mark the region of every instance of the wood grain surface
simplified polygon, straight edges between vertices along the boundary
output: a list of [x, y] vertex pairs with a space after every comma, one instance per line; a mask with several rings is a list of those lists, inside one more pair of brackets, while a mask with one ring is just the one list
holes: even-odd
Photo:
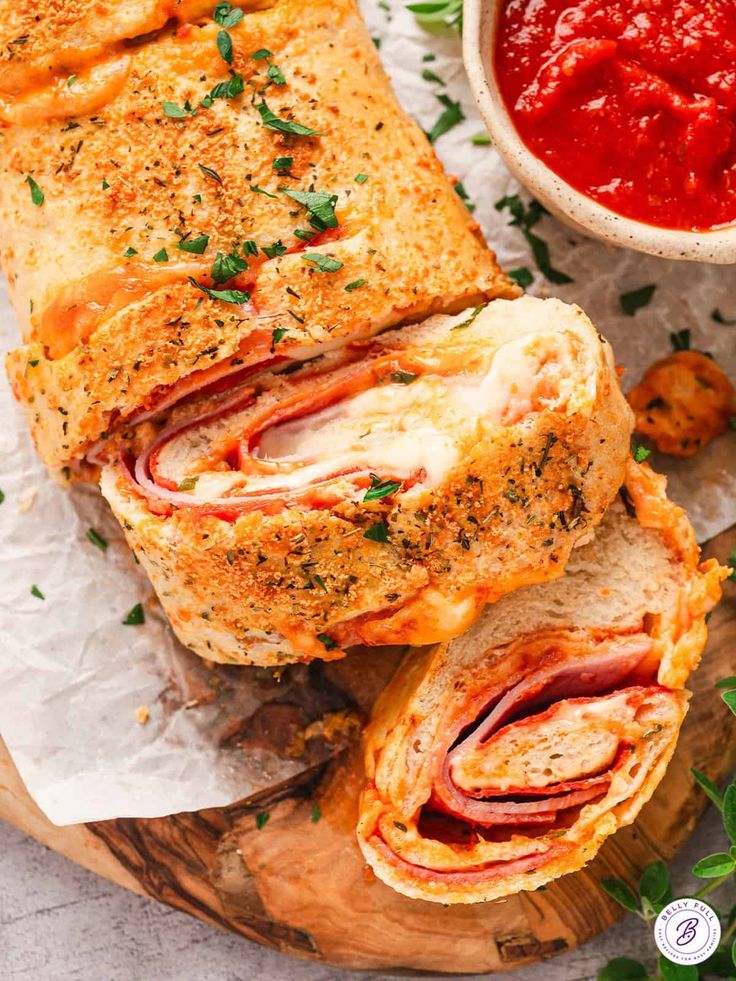
[[[360, 756], [357, 746], [342, 752], [333, 762], [310, 769], [296, 779], [231, 807], [154, 819], [124, 819], [62, 829], [51, 825], [30, 800], [4, 748], [0, 753], [0, 816], [59, 852], [115, 882], [279, 950], [342, 967], [461, 973], [502, 971], [571, 949], [610, 926], [621, 912], [598, 887], [600, 879], [613, 874], [634, 883], [645, 866], [657, 858], [670, 859], [692, 831], [706, 801], [688, 772], [694, 763], [716, 781], [724, 780], [736, 764], [736, 726], [713, 685], [721, 677], [734, 673], [736, 644], [736, 588], [726, 583], [726, 596], [711, 618], [709, 645], [700, 668], [692, 680], [693, 698], [678, 749], [666, 777], [634, 826], [616, 834], [587, 868], [550, 884], [545, 890], [479, 906], [446, 908], [402, 898], [374, 878], [362, 861], [353, 835], [360, 779]], [[365, 713], [397, 661], [397, 652], [371, 653], [369, 661], [352, 657], [335, 666], [341, 684], [352, 693], [358, 709]], [[736, 543], [736, 528], [717, 537], [703, 552], [725, 558]], [[270, 815], [259, 829], [256, 815]]]

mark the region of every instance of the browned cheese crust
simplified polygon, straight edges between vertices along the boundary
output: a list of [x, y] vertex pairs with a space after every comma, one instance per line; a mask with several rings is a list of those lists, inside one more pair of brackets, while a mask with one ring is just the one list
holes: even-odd
[[[39, 452], [49, 466], [66, 465], [126, 419], [152, 407], [171, 386], [228, 361], [246, 364], [268, 357], [277, 338], [278, 354], [339, 338], [370, 335], [389, 326], [499, 295], [515, 296], [420, 130], [399, 108], [353, 0], [283, 1], [243, 4], [246, 14], [229, 32], [234, 47], [231, 67], [219, 54], [211, 4], [74, 0], [19, 4], [1, 0], [0, 123], [0, 255], [21, 324], [24, 345], [8, 355], [7, 367], [17, 396], [24, 402]], [[306, 208], [283, 190], [334, 195], [337, 227], [318, 230]], [[213, 280], [213, 262], [250, 241], [258, 248], [245, 255], [249, 267], [224, 285]], [[206, 286], [247, 291], [250, 303], [215, 300], [190, 283], [189, 276]], [[324, 254], [343, 266], [324, 273], [303, 258], [305, 250]], [[269, 125], [263, 105], [279, 120], [323, 134], [300, 136]], [[219, 83], [233, 83], [237, 94], [206, 98]], [[207, 235], [203, 254], [178, 247]], [[43, 203], [33, 204], [30, 177], [43, 193]], [[317, 235], [311, 244], [293, 233], [298, 229]], [[274, 168], [276, 158], [290, 158], [290, 163]]]
[[[107, 467], [101, 485], [140, 561], [147, 570], [177, 634], [187, 646], [208, 659], [272, 665], [292, 660], [339, 656], [350, 644], [428, 643], [458, 635], [476, 619], [485, 604], [521, 585], [562, 575], [572, 548], [588, 538], [622, 484], [632, 418], [618, 385], [610, 351], [579, 308], [529, 297], [511, 301], [495, 300], [478, 316], [441, 317], [380, 337], [377, 351], [395, 351], [402, 366], [437, 361], [449, 377], [445, 388], [434, 376], [396, 385], [396, 371], [380, 381], [385, 412], [431, 383], [439, 387], [405, 412], [410, 426], [449, 428], [455, 460], [433, 483], [423, 478], [404, 491], [367, 501], [348, 487], [331, 506], [287, 505], [274, 514], [254, 509], [226, 520], [206, 508], [207, 499], [156, 514], [124, 465]], [[440, 398], [471, 382], [478, 364], [489, 378], [455, 420]], [[299, 373], [275, 381], [261, 400], [284, 401], [298, 384]], [[185, 467], [176, 476], [175, 484], [212, 478]], [[261, 405], [259, 401], [238, 420], [242, 430]], [[514, 417], [500, 423], [494, 412], [505, 413], [507, 400]], [[369, 461], [380, 477], [395, 476]], [[379, 524], [386, 540], [370, 539]], [[406, 424], [396, 408], [396, 427]], [[503, 408], [489, 406], [503, 396]], [[202, 441], [192, 437], [199, 454]]]

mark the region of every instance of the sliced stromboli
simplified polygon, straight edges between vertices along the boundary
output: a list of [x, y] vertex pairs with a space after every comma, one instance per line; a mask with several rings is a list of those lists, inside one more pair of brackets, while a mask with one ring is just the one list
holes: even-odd
[[182, 641], [205, 658], [274, 665], [289, 660], [337, 656], [351, 644], [428, 643], [455, 637], [473, 622], [485, 604], [521, 585], [561, 575], [572, 548], [588, 538], [622, 483], [632, 418], [619, 388], [609, 348], [577, 306], [527, 297], [512, 301], [500, 300], [453, 317], [440, 316], [319, 357], [296, 371], [262, 373], [227, 391], [206, 395], [179, 407], [155, 436], [150, 423], [120, 443], [121, 462], [105, 469], [101, 485]]
[[0, 217], [5, 232], [0, 253], [23, 332], [24, 345], [9, 355], [8, 370], [16, 393], [25, 405], [40, 453], [50, 466], [66, 465], [90, 453], [96, 460], [110, 430], [171, 405], [195, 388], [275, 357], [298, 359], [314, 346], [365, 337], [398, 324], [519, 291], [503, 276], [421, 131], [399, 108], [353, 0], [247, 2], [212, 19], [214, 2], [95, 4], [88, 0], [35, 4], [33, 17], [0, 0], [0, 32], [23, 31], [13, 58], [0, 61]]
[[549, 584], [527, 587], [499, 601], [465, 635], [449, 644], [412, 652], [380, 699], [364, 741], [367, 782], [361, 802], [358, 838], [364, 856], [379, 878], [404, 895], [440, 903], [475, 903], [530, 889], [583, 866], [612, 832], [633, 821], [664, 775], [687, 708], [686, 678], [697, 665], [706, 639], [705, 617], [720, 597], [720, 581], [725, 572], [713, 559], [699, 565], [699, 551], [685, 513], [666, 499], [664, 478], [630, 461], [622, 502], [613, 504], [591, 542], [574, 552], [565, 576]]

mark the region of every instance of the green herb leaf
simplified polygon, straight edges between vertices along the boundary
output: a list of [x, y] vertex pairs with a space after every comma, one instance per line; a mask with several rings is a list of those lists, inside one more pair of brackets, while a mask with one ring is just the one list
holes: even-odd
[[138, 254], [136, 249], [132, 247], [128, 247], [124, 253], [123, 254], [124, 257], [128, 257], [128, 258]]
[[724, 828], [732, 844], [736, 844], [736, 783], [731, 783], [727, 788], [723, 797], [723, 809], [722, 809]]
[[224, 61], [228, 64], [232, 64], [233, 58], [233, 43], [230, 34], [224, 30], [218, 31], [216, 42], [218, 50]]
[[648, 973], [644, 965], [638, 961], [625, 957], [611, 959], [599, 973], [596, 981], [646, 981]]
[[728, 690], [736, 688], [736, 676], [729, 676], [729, 677], [722, 679], [715, 684], [716, 689], [723, 689]]
[[286, 84], [286, 79], [280, 67], [274, 64], [269, 64], [267, 72], [267, 76], [272, 84], [282, 86]]
[[722, 795], [714, 783], [703, 773], [699, 770], [692, 768], [691, 773], [693, 777], [706, 794], [706, 795], [719, 810], [722, 810], [723, 804]]
[[414, 13], [416, 19], [420, 26], [430, 29], [439, 26], [452, 27], [462, 32], [463, 16], [463, 0], [430, 0], [430, 2], [423, 2], [407, 4], [407, 9]]
[[270, 814], [267, 812], [260, 812], [255, 815], [255, 824], [257, 829], [260, 830], [264, 827], [270, 818]]
[[435, 143], [437, 139], [448, 132], [463, 121], [465, 117], [460, 103], [454, 101], [444, 94], [436, 96], [438, 100], [445, 108], [433, 126], [427, 133], [427, 137], [431, 143]]
[[401, 481], [382, 480], [375, 474], [371, 474], [371, 486], [366, 492], [363, 498], [363, 502], [368, 502], [381, 499], [393, 494], [400, 490], [403, 486]]
[[531, 230], [539, 221], [546, 211], [538, 201], [532, 199], [527, 207], [518, 195], [511, 195], [503, 198], [494, 204], [497, 211], [508, 209], [512, 215], [509, 225], [519, 227], [531, 249], [539, 270], [550, 282], [561, 284], [573, 282], [572, 278], [551, 266], [548, 244]]
[[272, 199], [277, 199], [277, 195], [271, 193], [263, 189], [256, 185], [250, 184], [249, 188], [252, 192], [266, 196]]
[[484, 303], [475, 307], [468, 318], [451, 328], [452, 331], [463, 329], [469, 327], [486, 307], [488, 303]]
[[1, 505], [4, 501], [5, 499], [5, 494], [1, 489], [0, 492], [0, 503]]
[[103, 190], [105, 190], [109, 189], [110, 185], [107, 180], [104, 177], [101, 185]]
[[317, 635], [317, 639], [321, 641], [327, 650], [331, 650], [337, 647], [337, 642], [326, 633], [321, 633]]
[[343, 266], [342, 262], [331, 257], [320, 253], [306, 253], [302, 255], [303, 261], [307, 262], [316, 267], [322, 273], [338, 271]]
[[490, 136], [486, 133], [480, 133], [475, 135], [471, 139], [471, 144], [478, 146], [486, 146], [491, 145], [492, 142]]
[[108, 543], [95, 529], [89, 528], [87, 531], [87, 537], [89, 541], [103, 553], [107, 551]]
[[363, 173], [359, 173], [354, 177], [355, 182], [362, 185], [369, 179], [369, 175]]
[[198, 165], [202, 173], [207, 177], [213, 180], [217, 183], [221, 185], [223, 184], [223, 181], [219, 174], [214, 170], [200, 163]]
[[389, 541], [388, 533], [388, 529], [386, 525], [383, 521], [380, 521], [368, 528], [364, 533], [363, 537], [366, 539], [381, 543], [385, 543]]
[[601, 881], [600, 885], [607, 894], [626, 909], [632, 912], [639, 912], [639, 905], [627, 884], [620, 879], [612, 878], [608, 878]]
[[692, 965], [682, 965], [676, 964], [668, 960], [664, 955], [660, 954], [658, 959], [659, 969], [659, 973], [663, 981], [698, 981], [699, 977], [698, 968]]
[[522, 289], [526, 289], [531, 286], [534, 280], [534, 277], [530, 270], [526, 267], [520, 267], [509, 272], [508, 277], [519, 285]]
[[272, 349], [288, 332], [288, 328], [277, 328], [272, 331]]
[[670, 341], [674, 351], [682, 351], [691, 349], [691, 332], [689, 328], [684, 328], [682, 330], [670, 333]]
[[272, 165], [273, 169], [280, 171], [288, 171], [293, 165], [293, 157], [278, 157], [273, 160]]
[[275, 131], [304, 137], [313, 136], [320, 136], [324, 135], [322, 132], [315, 130], [293, 121], [283, 120], [271, 111], [266, 102], [263, 100], [255, 106], [263, 121], [264, 126]]
[[228, 79], [218, 83], [212, 88], [208, 96], [202, 100], [201, 105], [206, 108], [210, 106], [215, 99], [232, 99], [242, 94], [244, 90], [244, 81], [241, 75], [237, 74], [232, 74]]
[[36, 206], [40, 207], [44, 202], [45, 194], [31, 175], [26, 175], [25, 182], [29, 185], [32, 203]]
[[123, 625], [142, 625], [145, 621], [145, 617], [143, 608], [141, 603], [137, 603], [130, 611], [124, 620], [122, 621]]
[[179, 241], [177, 248], [182, 251], [193, 254], [203, 254], [208, 246], [209, 240], [209, 235], [203, 234], [195, 238], [186, 240]]
[[72, 75], [70, 76], [69, 76], [66, 83], [66, 87], [69, 88], [73, 87], [73, 86], [77, 80], [77, 75]]
[[251, 58], [254, 60], [265, 60], [273, 57], [273, 52], [265, 48], [263, 48], [256, 51], [251, 54]]
[[30, 590], [31, 594], [38, 599], [45, 600], [45, 596], [42, 592], [37, 585], [33, 584]]
[[167, 262], [169, 258], [167, 251], [165, 247], [162, 247], [158, 252], [153, 255], [153, 261], [160, 263], [163, 262]]
[[368, 281], [364, 279], [359, 279], [346, 285], [344, 288], [345, 291], [350, 293], [366, 285]]
[[198, 476], [187, 476], [180, 481], [177, 488], [178, 492], [188, 492], [194, 490], [199, 478]]
[[432, 83], [436, 83], [440, 85], [445, 86], [446, 82], [431, 70], [424, 68], [421, 74], [424, 80]]
[[[728, 691], [722, 693], [721, 698], [733, 714], [736, 715], [736, 691]], [[732, 573], [729, 578], [735, 578], [736, 573]]]
[[643, 446], [638, 444], [633, 447], [633, 458], [638, 464], [645, 462], [652, 452]]
[[233, 7], [227, 0], [220, 0], [215, 7], [213, 14], [213, 18], [221, 27], [230, 28], [236, 26], [242, 19], [244, 15], [242, 9]]
[[212, 267], [212, 277], [216, 284], [223, 283], [249, 268], [246, 260], [235, 252], [228, 254], [218, 252]]
[[620, 302], [621, 308], [625, 315], [633, 317], [639, 309], [646, 307], [651, 301], [654, 294], [657, 288], [655, 284], [649, 284], [620, 295]]
[[206, 287], [201, 284], [193, 277], [189, 276], [188, 279], [191, 284], [213, 299], [240, 305], [249, 302], [250, 298], [250, 293], [246, 291], [234, 290], [216, 290]]
[[701, 878], [716, 878], [730, 873], [736, 868], [736, 864], [732, 858], [726, 853], [715, 853], [702, 859], [696, 863], [692, 870], [693, 874]]
[[641, 877], [639, 885], [640, 896], [646, 899], [653, 904], [659, 902], [666, 894], [670, 888], [668, 868], [663, 861], [656, 861], [645, 869]]
[[337, 195], [332, 195], [322, 192], [298, 191], [280, 187], [280, 191], [300, 204], [307, 210], [307, 216], [313, 228], [319, 231], [324, 231], [329, 228], [338, 228], [338, 222], [335, 209], [338, 200]]
[[398, 384], [409, 384], [417, 379], [419, 376], [418, 374], [400, 370], [396, 370], [391, 373], [391, 381]]
[[165, 115], [169, 118], [178, 119], [193, 117], [197, 114], [197, 108], [186, 107], [180, 107], [175, 103], [168, 101], [163, 101], [161, 104]]
[[321, 814], [319, 804], [315, 803], [312, 810], [311, 815], [311, 822], [316, 823], [320, 820]]
[[288, 250], [281, 240], [279, 240], [270, 246], [262, 247], [262, 252], [270, 259], [285, 254]]

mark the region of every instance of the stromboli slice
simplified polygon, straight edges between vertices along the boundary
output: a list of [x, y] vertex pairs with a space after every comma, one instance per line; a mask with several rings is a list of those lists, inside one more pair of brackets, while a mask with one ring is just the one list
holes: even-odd
[[724, 571], [714, 559], [699, 565], [699, 553], [685, 513], [666, 499], [663, 478], [630, 461], [622, 501], [611, 506], [593, 541], [574, 552], [565, 576], [549, 584], [527, 587], [499, 601], [463, 636], [448, 644], [412, 652], [379, 700], [365, 738], [366, 785], [361, 800], [358, 840], [367, 861], [382, 880], [404, 895], [441, 903], [475, 903], [530, 889], [583, 866], [612, 832], [633, 821], [660, 781], [675, 747], [689, 697], [682, 687], [699, 660], [706, 638], [705, 616], [718, 600]]
[[[8, 369], [16, 394], [24, 402], [40, 454], [51, 467], [78, 461], [115, 427], [165, 407], [210, 380], [278, 356], [299, 358], [304, 348], [362, 337], [412, 319], [517, 292], [500, 271], [421, 131], [399, 108], [353, 0], [250, 2], [241, 21], [228, 29], [233, 48], [231, 66], [222, 58], [216, 40], [221, 27], [210, 18], [215, 3], [94, 5], [90, 0], [65, 0], [60, 4], [35, 4], [16, 57], [0, 76], [0, 212], [4, 233], [0, 251], [25, 343], [8, 357]], [[15, 24], [15, 4], [0, 0], [0, 23]], [[197, 285], [230, 291], [232, 302], [203, 293]], [[52, 26], [61, 38], [58, 59], [49, 52]], [[74, 38], [79, 56], [89, 47], [84, 65], [69, 59]], [[34, 204], [27, 179], [31, 176], [44, 196]]]
[[263, 373], [228, 391], [193, 399], [178, 408], [157, 436], [149, 423], [120, 444], [121, 462], [104, 470], [101, 487], [152, 581], [177, 634], [186, 645], [208, 659], [261, 664], [334, 656], [353, 644], [428, 643], [456, 636], [477, 617], [485, 604], [521, 585], [561, 575], [572, 548], [588, 537], [621, 485], [632, 419], [619, 388], [609, 348], [579, 309], [556, 300], [499, 300], [453, 317], [440, 316], [325, 355], [289, 374]]

